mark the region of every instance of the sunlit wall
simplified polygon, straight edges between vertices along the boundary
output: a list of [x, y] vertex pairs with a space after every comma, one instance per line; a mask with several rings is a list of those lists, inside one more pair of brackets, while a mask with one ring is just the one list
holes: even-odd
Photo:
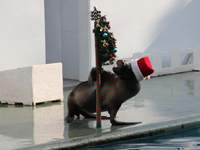
[[83, 80], [87, 79], [90, 68], [95, 65], [95, 58], [94, 35], [92, 32], [94, 24], [90, 19], [90, 12], [95, 5], [102, 13], [102, 15], [107, 15], [107, 20], [110, 22], [111, 28], [110, 32], [112, 32], [117, 40], [117, 46], [118, 50], [117, 55], [120, 58], [130, 58], [134, 53], [139, 52], [150, 54], [153, 50], [170, 51], [171, 48], [176, 47], [183, 49], [191, 48], [195, 44], [199, 44], [200, 38], [200, 1], [196, 0], [147, 0], [100, 0], [56, 0], [58, 1], [50, 0], [45, 0], [46, 41], [47, 53], [47, 63], [62, 61], [63, 65], [63, 73], [65, 78]]
[[40, 0], [31, 0], [33, 1], [22, 0], [18, 1], [14, 0], [0, 0], [0, 22], [1, 20], [0, 27], [0, 71], [12, 69], [29, 66], [42, 64], [46, 64], [45, 46], [45, 42], [44, 9], [44, 2]]

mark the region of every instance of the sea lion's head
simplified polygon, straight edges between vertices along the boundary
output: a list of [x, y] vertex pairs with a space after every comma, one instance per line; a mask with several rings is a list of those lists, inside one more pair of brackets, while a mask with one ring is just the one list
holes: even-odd
[[125, 60], [122, 60], [120, 59], [116, 62], [117, 66], [118, 67], [113, 67], [113, 71], [120, 79], [124, 80], [128, 80], [135, 79], [136, 77], [132, 70], [131, 65], [130, 63]]
[[129, 63], [126, 61], [122, 60], [118, 60], [117, 63], [117, 67], [114, 67], [113, 70], [117, 76], [118, 75], [121, 79], [127, 80], [125, 79], [130, 79], [137, 78], [138, 81], [141, 81], [145, 79], [149, 79], [151, 74], [155, 71], [154, 70], [151, 65], [151, 63], [148, 57], [142, 57], [144, 58], [136, 59], [131, 60], [131, 63]]

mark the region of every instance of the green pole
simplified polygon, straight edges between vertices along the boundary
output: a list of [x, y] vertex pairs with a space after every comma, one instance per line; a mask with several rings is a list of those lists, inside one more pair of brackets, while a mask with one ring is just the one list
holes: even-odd
[[[96, 128], [101, 128], [101, 65], [100, 65], [98, 57], [99, 57], [98, 53], [97, 40], [95, 35], [95, 45], [96, 61]], [[95, 28], [96, 26], [96, 21], [95, 23]]]
[[[101, 124], [101, 68], [102, 70], [101, 65], [99, 61], [98, 46], [98, 42], [96, 37], [96, 33], [95, 35], [95, 46], [96, 62], [96, 128], [100, 128], [102, 127]], [[91, 11], [91, 19], [94, 20], [95, 20], [94, 24], [94, 28], [96, 28], [97, 20], [101, 17], [100, 13], [102, 12], [98, 11], [97, 11], [96, 7], [94, 7], [94, 11]]]

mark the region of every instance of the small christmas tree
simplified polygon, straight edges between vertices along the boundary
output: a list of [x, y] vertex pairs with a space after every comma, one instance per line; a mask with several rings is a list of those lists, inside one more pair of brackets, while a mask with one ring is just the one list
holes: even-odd
[[116, 40], [113, 35], [113, 33], [107, 31], [111, 28], [111, 27], [108, 21], [106, 21], [106, 16], [102, 16], [101, 18], [96, 21], [96, 26], [94, 30], [92, 31], [94, 32], [96, 37], [96, 41], [94, 42], [97, 42], [96, 45], [98, 47], [99, 63], [101, 68], [103, 66], [101, 65], [106, 65], [113, 64], [116, 56], [115, 54], [117, 51], [116, 44]]
[[95, 35], [95, 42], [96, 62], [96, 126], [97, 128], [101, 128], [101, 77], [102, 65], [104, 65], [113, 64], [116, 56], [115, 54], [117, 51], [116, 44], [116, 40], [113, 35], [112, 33], [108, 32], [108, 31], [111, 27], [110, 28], [109, 22], [106, 21], [106, 16], [103, 16], [103, 17], [100, 15], [101, 11], [98, 11], [95, 6], [93, 11], [91, 11], [91, 20], [95, 20], [94, 25], [94, 29], [93, 31]]

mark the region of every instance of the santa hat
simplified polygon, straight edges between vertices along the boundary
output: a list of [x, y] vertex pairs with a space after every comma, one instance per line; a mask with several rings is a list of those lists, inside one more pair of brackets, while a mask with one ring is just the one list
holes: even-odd
[[131, 60], [131, 66], [132, 70], [139, 81], [140, 81], [146, 78], [150, 78], [150, 76], [148, 76], [154, 72], [154, 71], [151, 65], [151, 63], [148, 57], [144, 57], [140, 59]]

